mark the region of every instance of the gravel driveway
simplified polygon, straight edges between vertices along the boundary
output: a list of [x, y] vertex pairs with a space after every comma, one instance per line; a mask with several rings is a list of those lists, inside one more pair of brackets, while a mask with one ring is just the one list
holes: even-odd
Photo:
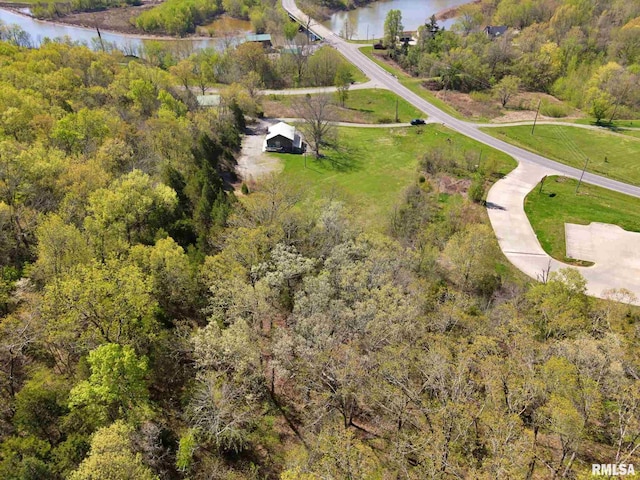
[[237, 161], [236, 172], [243, 182], [254, 182], [265, 176], [281, 171], [283, 167], [281, 162], [275, 157], [262, 152], [263, 143], [268, 126], [271, 122], [259, 119], [256, 123], [247, 127], [242, 143], [242, 148], [241, 153]]

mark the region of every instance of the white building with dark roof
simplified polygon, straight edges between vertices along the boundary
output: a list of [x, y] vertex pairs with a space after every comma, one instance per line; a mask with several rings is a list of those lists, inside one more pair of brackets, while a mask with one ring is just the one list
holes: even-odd
[[306, 145], [302, 140], [300, 135], [293, 126], [283, 122], [280, 122], [268, 128], [263, 147], [263, 151], [269, 152], [290, 153], [302, 153], [306, 150]]

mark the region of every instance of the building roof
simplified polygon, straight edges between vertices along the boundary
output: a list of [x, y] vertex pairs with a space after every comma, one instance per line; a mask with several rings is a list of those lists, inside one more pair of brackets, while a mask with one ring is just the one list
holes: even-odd
[[277, 136], [281, 135], [293, 141], [295, 137], [295, 127], [294, 127], [283, 122], [280, 122], [268, 128], [268, 133], [266, 139], [268, 140]]
[[508, 29], [508, 26], [494, 26], [488, 25], [490, 26], [485, 27], [485, 32], [489, 35], [495, 37], [505, 34]]
[[198, 105], [205, 107], [215, 107], [220, 105], [221, 96], [216, 94], [212, 94], [210, 95], [199, 95], [196, 97]]
[[245, 40], [248, 42], [264, 42], [271, 41], [271, 35], [269, 34], [248, 34], [250, 35], [246, 35]]
[[268, 128], [268, 133], [266, 137], [265, 141], [267, 141], [278, 136], [282, 136], [292, 141], [294, 147], [300, 148], [302, 143], [301, 137], [296, 131], [295, 127], [283, 122], [280, 122]]

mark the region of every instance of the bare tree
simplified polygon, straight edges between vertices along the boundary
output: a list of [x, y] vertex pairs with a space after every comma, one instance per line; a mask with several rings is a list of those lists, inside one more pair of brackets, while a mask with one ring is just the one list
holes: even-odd
[[341, 33], [342, 37], [349, 41], [352, 40], [353, 37], [356, 31], [356, 29], [349, 19], [348, 18], [345, 22]]
[[307, 142], [318, 159], [321, 155], [320, 150], [322, 147], [330, 145], [335, 137], [335, 127], [332, 121], [334, 107], [331, 101], [330, 95], [324, 94], [312, 96], [308, 94], [294, 104], [294, 108], [298, 117], [304, 121], [301, 126], [301, 130]]

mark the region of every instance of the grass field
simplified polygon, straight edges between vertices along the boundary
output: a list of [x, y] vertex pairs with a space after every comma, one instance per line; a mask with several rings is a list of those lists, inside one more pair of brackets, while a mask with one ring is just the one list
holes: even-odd
[[583, 169], [587, 157], [589, 158], [588, 171], [631, 184], [640, 185], [640, 139], [627, 135], [614, 134], [604, 131], [588, 130], [576, 127], [549, 125], [538, 125], [535, 130], [535, 134], [531, 136], [531, 126], [525, 126], [490, 128], [482, 129], [486, 132], [513, 144], [538, 153], [568, 165]]
[[[357, 123], [394, 123], [395, 117], [396, 101], [398, 101], [398, 121], [407, 123], [414, 118], [425, 118], [424, 114], [390, 91], [384, 90], [365, 89], [349, 91], [345, 107], [336, 106], [337, 121]], [[293, 107], [296, 97], [289, 95], [269, 95], [263, 99], [263, 105], [266, 116], [273, 117], [289, 118], [297, 116]]]
[[542, 246], [547, 253], [558, 260], [572, 263], [566, 257], [565, 230], [564, 223], [570, 223], [586, 225], [592, 222], [598, 222], [618, 225], [626, 230], [640, 232], [640, 199], [583, 183], [580, 187], [579, 194], [575, 194], [577, 180], [555, 176], [546, 178], [541, 194], [537, 185], [525, 198], [525, 211]]
[[440, 126], [428, 125], [423, 127], [385, 128], [386, 129], [345, 127], [338, 130], [338, 141], [341, 146], [338, 150], [325, 150], [325, 158], [317, 160], [308, 154], [306, 169], [302, 155], [278, 155], [284, 162], [284, 175], [294, 183], [302, 185], [316, 198], [337, 194], [359, 209], [360, 213], [370, 226], [377, 228], [385, 225], [404, 188], [416, 181], [418, 159], [431, 146], [444, 146], [454, 144], [464, 149], [482, 151], [483, 162], [494, 162], [497, 171], [504, 174], [516, 167], [515, 161], [505, 154], [489, 148]]

